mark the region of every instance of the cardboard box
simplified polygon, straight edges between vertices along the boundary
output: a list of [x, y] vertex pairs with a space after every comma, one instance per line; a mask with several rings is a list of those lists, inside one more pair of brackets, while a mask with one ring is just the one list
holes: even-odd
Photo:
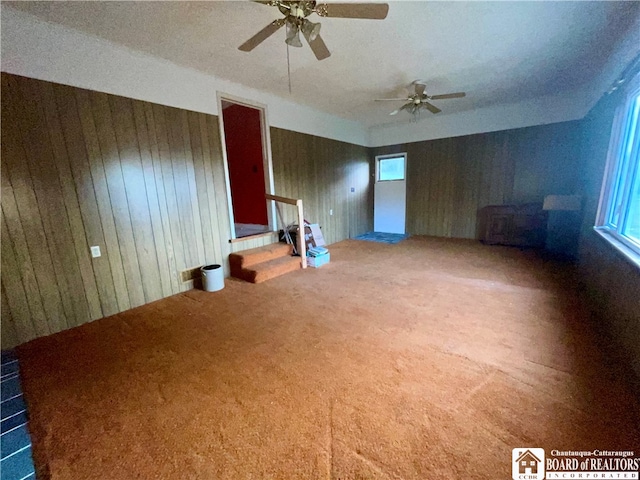
[[[307, 225], [304, 227], [305, 235], [305, 244], [307, 249], [318, 246], [324, 246], [325, 242], [319, 224], [313, 224], [311, 225]], [[297, 236], [300, 230], [298, 226], [295, 226], [295, 228], [289, 232], [291, 236], [293, 242], [297, 250]], [[283, 238], [282, 233], [280, 238]]]
[[307, 262], [308, 266], [315, 268], [319, 268], [321, 266], [329, 263], [330, 259], [330, 252], [327, 253], [316, 257], [308, 256], [307, 258]]
[[320, 226], [317, 224], [312, 224], [308, 227], [304, 229], [307, 231], [307, 228], [309, 229], [311, 234], [312, 240], [314, 244], [313, 246], [325, 246], [325, 242]]

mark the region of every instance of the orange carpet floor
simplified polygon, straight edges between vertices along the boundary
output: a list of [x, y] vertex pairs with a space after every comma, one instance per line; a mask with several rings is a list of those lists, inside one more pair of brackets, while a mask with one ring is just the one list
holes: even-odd
[[617, 369], [598, 348], [586, 313], [573, 290], [573, 279], [565, 268], [514, 248], [484, 246], [476, 242], [414, 237], [395, 245], [349, 240], [331, 246], [331, 263], [319, 269], [300, 270], [258, 285], [228, 279], [224, 290], [212, 293], [195, 290], [23, 345], [18, 351], [30, 416], [35, 463], [41, 479], [421, 479], [511, 479], [511, 449], [518, 447], [540, 447], [548, 450], [638, 449], [640, 442], [639, 404]]

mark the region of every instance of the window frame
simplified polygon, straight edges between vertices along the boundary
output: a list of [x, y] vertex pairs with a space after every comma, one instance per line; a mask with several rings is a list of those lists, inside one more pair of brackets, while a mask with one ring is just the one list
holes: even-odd
[[[636, 265], [640, 268], [640, 241], [623, 234], [630, 208], [629, 199], [636, 176], [640, 176], [640, 112], [637, 118], [631, 152], [628, 157], [629, 164], [624, 172], [623, 153], [629, 129], [629, 121], [634, 109], [640, 110], [640, 72], [629, 83], [624, 93], [624, 103], [617, 107], [612, 125], [607, 157], [594, 229], [598, 233]], [[613, 203], [622, 194], [621, 207], [616, 225], [612, 221], [612, 210], [617, 206]], [[635, 164], [631, 161], [636, 158]], [[623, 173], [625, 178], [620, 178]]]
[[[407, 175], [407, 153], [398, 153], [396, 154], [379, 155], [375, 157], [375, 183], [383, 182], [406, 181]], [[396, 159], [397, 158], [403, 158], [404, 162], [403, 173], [403, 179], [380, 180], [380, 161], [392, 159]]]

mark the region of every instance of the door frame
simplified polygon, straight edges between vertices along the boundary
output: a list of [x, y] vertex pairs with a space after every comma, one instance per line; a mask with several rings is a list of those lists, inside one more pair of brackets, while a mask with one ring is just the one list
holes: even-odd
[[[229, 169], [226, 144], [222, 103], [224, 101], [256, 109], [260, 111], [263, 158], [263, 167], [265, 174], [265, 193], [273, 195], [275, 194], [269, 123], [268, 120], [268, 110], [267, 105], [257, 102], [218, 91], [217, 92], [217, 101], [219, 125], [225, 178], [225, 183], [229, 218], [230, 222], [230, 234], [232, 240], [236, 239], [235, 223], [234, 219], [232, 195], [231, 191]], [[265, 199], [270, 232], [276, 231], [276, 215], [275, 202]]]
[[[374, 208], [373, 215], [373, 228], [375, 232], [375, 222], [376, 214], [375, 210], [376, 206], [376, 186], [378, 183], [399, 182], [404, 182], [405, 187], [404, 198], [404, 234], [406, 234], [407, 228], [407, 209], [406, 202], [407, 194], [406, 196], [407, 176], [407, 152], [397, 152], [397, 153], [378, 155], [374, 156], [374, 182], [373, 191], [374, 195], [373, 208]], [[397, 158], [400, 157], [404, 157], [404, 178], [401, 180], [387, 180], [379, 181], [379, 166], [380, 160], [383, 160], [391, 158]]]

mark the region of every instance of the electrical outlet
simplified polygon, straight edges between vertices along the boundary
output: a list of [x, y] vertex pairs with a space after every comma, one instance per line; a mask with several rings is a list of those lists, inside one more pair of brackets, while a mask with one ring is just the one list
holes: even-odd
[[92, 257], [95, 258], [100, 257], [101, 255], [100, 247], [98, 246], [91, 246], [90, 249]]
[[330, 209], [330, 216], [334, 215], [333, 214], [333, 209]]

